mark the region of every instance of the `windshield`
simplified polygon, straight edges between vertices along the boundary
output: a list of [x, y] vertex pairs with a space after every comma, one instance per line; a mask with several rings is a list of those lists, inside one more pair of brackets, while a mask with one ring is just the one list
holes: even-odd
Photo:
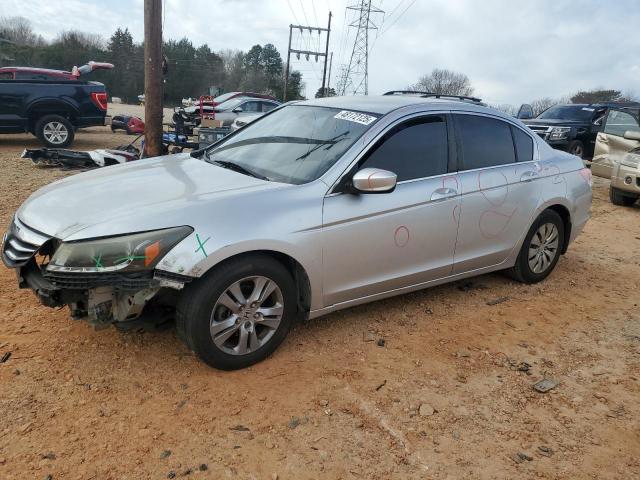
[[231, 162], [259, 175], [275, 181], [294, 184], [306, 183], [317, 179], [329, 169], [344, 153], [380, 116], [330, 108], [299, 105], [289, 105], [251, 123], [236, 134], [223, 141], [207, 152], [208, 162]]
[[549, 119], [575, 121], [590, 122], [596, 109], [591, 107], [581, 106], [568, 106], [555, 106], [548, 109], [542, 113], [536, 118], [541, 119]]
[[229, 92], [218, 96], [214, 98], [214, 102], [217, 104], [224, 102], [234, 96], [238, 94], [238, 92]]
[[240, 104], [246, 100], [246, 98], [242, 97], [238, 97], [225, 101], [221, 104], [216, 105], [215, 110], [218, 111], [224, 111], [231, 110], [235, 108]]

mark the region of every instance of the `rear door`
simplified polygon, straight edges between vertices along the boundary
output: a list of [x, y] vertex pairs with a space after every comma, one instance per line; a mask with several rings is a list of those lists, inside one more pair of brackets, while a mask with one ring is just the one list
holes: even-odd
[[459, 229], [453, 272], [457, 274], [495, 265], [504, 261], [527, 230], [541, 194], [542, 186], [538, 164], [535, 160], [535, 144], [531, 133], [501, 119], [484, 115], [458, 113], [454, 116], [459, 147], [459, 174], [461, 198]]
[[602, 131], [597, 134], [596, 143], [591, 169], [593, 174], [605, 178], [610, 178], [612, 173], [613, 166], [615, 162], [619, 162], [626, 153], [640, 145], [640, 142], [624, 138], [625, 131], [640, 131], [639, 120], [639, 108], [611, 108], [608, 113]]
[[387, 130], [344, 177], [341, 183], [349, 180], [357, 170], [370, 167], [396, 172], [398, 184], [392, 193], [375, 194], [330, 193], [325, 197], [323, 215], [323, 286], [325, 306], [378, 294], [448, 276], [451, 272], [457, 232], [459, 198], [456, 174], [449, 172], [452, 159], [449, 139], [448, 118], [445, 114], [429, 114], [401, 120]]

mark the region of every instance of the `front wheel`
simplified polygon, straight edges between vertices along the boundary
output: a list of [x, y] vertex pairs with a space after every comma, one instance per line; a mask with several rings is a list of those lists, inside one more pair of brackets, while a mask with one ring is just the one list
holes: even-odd
[[564, 223], [559, 214], [552, 210], [545, 210], [536, 220], [531, 227], [524, 241], [514, 266], [506, 272], [513, 278], [523, 283], [531, 284], [542, 281], [552, 272], [558, 261], [564, 245]]
[[625, 206], [629, 207], [633, 205], [638, 198], [633, 195], [626, 195], [616, 188], [610, 186], [609, 194], [611, 202], [615, 205], [621, 206]]
[[270, 257], [262, 255], [249, 255], [230, 260], [215, 268], [193, 284], [187, 286], [178, 304], [176, 326], [179, 335], [202, 361], [215, 368], [229, 370], [244, 368], [263, 360], [273, 352], [287, 335], [296, 317], [296, 288], [292, 277], [282, 264]]
[[64, 148], [71, 144], [74, 138], [74, 129], [72, 124], [65, 118], [59, 115], [45, 115], [37, 121], [35, 128], [36, 135], [47, 147], [56, 148]]

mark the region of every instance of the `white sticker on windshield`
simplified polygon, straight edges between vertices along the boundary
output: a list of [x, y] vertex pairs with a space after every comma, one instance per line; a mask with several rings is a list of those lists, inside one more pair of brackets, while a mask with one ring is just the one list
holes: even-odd
[[369, 115], [357, 112], [343, 110], [334, 116], [334, 118], [353, 122], [358, 123], [364, 125], [368, 125], [372, 123], [376, 120], [376, 117]]
[[596, 109], [584, 107], [583, 106], [582, 110], [592, 112]]

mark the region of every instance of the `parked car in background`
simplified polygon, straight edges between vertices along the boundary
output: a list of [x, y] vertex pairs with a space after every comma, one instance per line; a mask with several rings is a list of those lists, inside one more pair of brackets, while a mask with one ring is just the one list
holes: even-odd
[[239, 117], [234, 120], [231, 125], [231, 131], [237, 130], [241, 128], [264, 115], [264, 113], [257, 113], [253, 114], [247, 114]]
[[[602, 129], [602, 121], [611, 107], [640, 106], [636, 103], [623, 104], [617, 103], [601, 103], [599, 104], [560, 104], [551, 107], [534, 118], [527, 116], [519, 115], [525, 124], [554, 148], [562, 150], [585, 159], [590, 159], [593, 155], [597, 133]], [[533, 111], [530, 107], [526, 110]]]
[[[279, 106], [280, 102], [273, 100], [261, 98], [245, 97], [235, 97], [214, 106], [210, 105], [203, 105], [202, 112], [209, 114], [215, 114], [216, 120], [221, 120], [224, 126], [230, 126], [236, 118], [252, 115], [258, 113], [263, 114]], [[198, 105], [183, 108], [186, 118], [195, 125], [199, 125], [199, 121], [202, 108]]]
[[631, 206], [640, 196], [640, 107], [628, 107], [626, 108], [610, 108], [605, 118], [602, 131], [597, 134], [594, 156], [590, 166], [594, 175], [611, 179], [610, 190], [610, 201], [617, 205]]
[[16, 270], [19, 286], [32, 289], [43, 304], [52, 307], [69, 306], [73, 318], [86, 318], [98, 327], [115, 324], [121, 328], [136, 328], [145, 317], [160, 322], [175, 315], [178, 334], [203, 362], [221, 369], [243, 368], [266, 358], [284, 339], [297, 318], [316, 317], [344, 308], [502, 269], [521, 282], [534, 284], [546, 278], [589, 219], [591, 202], [591, 173], [576, 156], [554, 150], [516, 119], [466, 99], [392, 95], [324, 98], [290, 103], [205, 149], [186, 154], [147, 159], [68, 177], [38, 190], [18, 209], [3, 242], [3, 263]]
[[22, 73], [14, 69], [14, 79], [0, 79], [0, 133], [13, 133], [28, 132], [34, 134], [48, 147], [62, 148], [72, 144], [76, 128], [103, 125], [107, 120], [107, 94], [102, 83], [81, 80], [76, 78], [70, 79], [65, 76], [68, 72], [34, 74], [29, 78], [22, 78]]

